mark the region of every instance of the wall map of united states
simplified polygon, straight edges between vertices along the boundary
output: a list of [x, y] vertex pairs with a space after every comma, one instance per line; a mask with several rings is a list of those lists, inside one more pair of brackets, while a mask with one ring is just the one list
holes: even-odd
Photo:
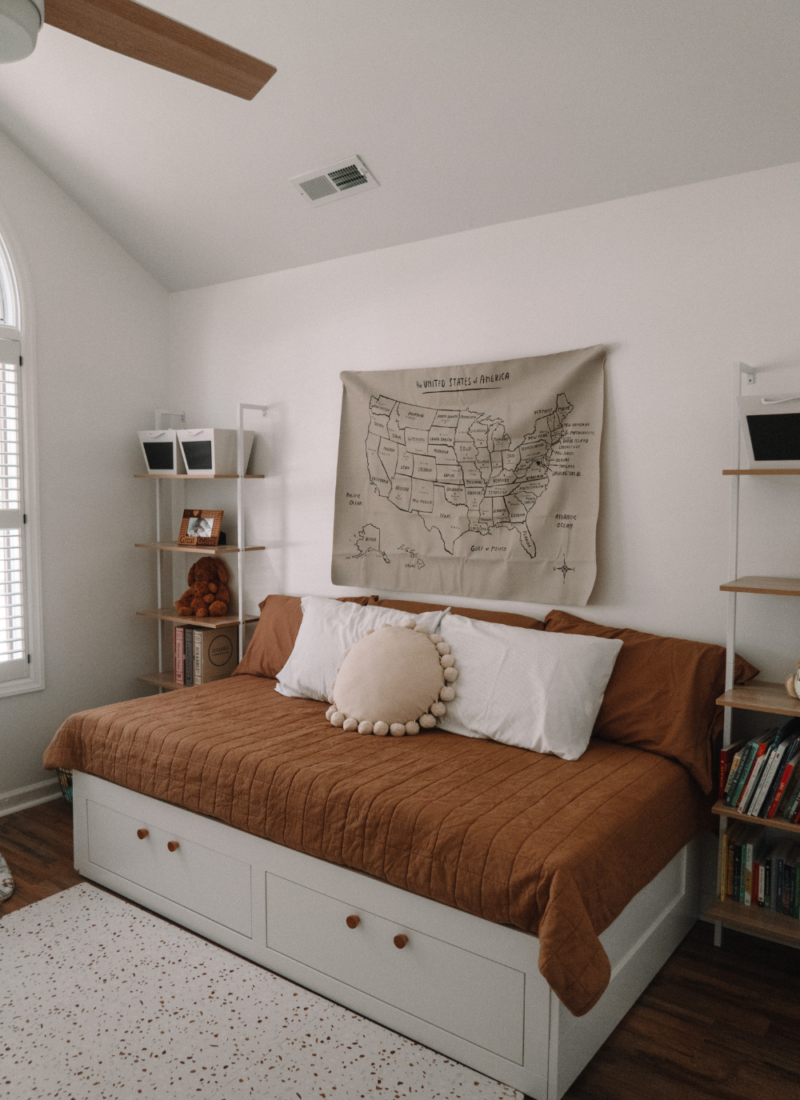
[[564, 393], [559, 393], [553, 411], [536, 419], [533, 429], [514, 447], [502, 419], [471, 410], [434, 409], [372, 395], [369, 400], [370, 422], [365, 445], [370, 481], [380, 495], [402, 512], [418, 514], [429, 531], [437, 530], [447, 553], [454, 554], [456, 540], [471, 532], [485, 536], [501, 529], [515, 531], [530, 559], [536, 558], [536, 546], [526, 523], [529, 514], [550, 483], [550, 464], [554, 448], [563, 437], [565, 420], [574, 409]]

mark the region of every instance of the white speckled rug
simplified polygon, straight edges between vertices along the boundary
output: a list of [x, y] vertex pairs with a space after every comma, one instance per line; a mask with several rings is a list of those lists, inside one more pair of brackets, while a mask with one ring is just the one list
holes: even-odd
[[472, 1100], [520, 1100], [521, 1094], [427, 1049], [86, 883], [2, 917], [0, 928], [0, 1096], [13, 1100], [116, 1100], [157, 1095], [176, 1100], [239, 1100], [248, 1096], [264, 1100], [348, 1100], [352, 1098], [468, 1098]]

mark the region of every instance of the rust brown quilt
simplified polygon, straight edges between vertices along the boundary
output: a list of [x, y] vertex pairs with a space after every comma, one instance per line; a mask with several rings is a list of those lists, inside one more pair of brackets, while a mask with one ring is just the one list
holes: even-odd
[[274, 691], [275, 681], [244, 675], [194, 689], [111, 705], [73, 715], [59, 729], [45, 755], [45, 766], [74, 768], [183, 807], [327, 861], [363, 871], [391, 884], [492, 921], [539, 934], [539, 969], [569, 1011], [581, 1016], [596, 1003], [609, 981], [610, 967], [598, 936], [698, 830], [705, 819], [701, 790], [681, 765], [637, 748], [593, 739], [581, 760], [569, 762], [497, 743], [437, 732], [399, 739], [366, 737], [332, 728], [324, 718], [325, 704], [282, 697]]

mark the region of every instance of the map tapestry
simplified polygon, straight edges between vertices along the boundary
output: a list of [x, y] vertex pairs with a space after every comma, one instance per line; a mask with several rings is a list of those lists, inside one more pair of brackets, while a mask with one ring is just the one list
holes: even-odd
[[334, 584], [386, 590], [581, 606], [587, 604], [596, 576], [595, 540], [599, 503], [599, 458], [603, 413], [605, 349], [600, 346], [557, 354], [454, 368], [342, 373], [343, 393], [335, 509], [332, 579]]

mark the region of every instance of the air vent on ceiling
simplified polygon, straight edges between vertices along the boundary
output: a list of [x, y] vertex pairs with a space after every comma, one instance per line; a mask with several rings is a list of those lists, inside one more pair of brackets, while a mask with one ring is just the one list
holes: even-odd
[[359, 156], [355, 156], [322, 169], [295, 177], [291, 181], [308, 202], [320, 205], [379, 186], [378, 182]]

